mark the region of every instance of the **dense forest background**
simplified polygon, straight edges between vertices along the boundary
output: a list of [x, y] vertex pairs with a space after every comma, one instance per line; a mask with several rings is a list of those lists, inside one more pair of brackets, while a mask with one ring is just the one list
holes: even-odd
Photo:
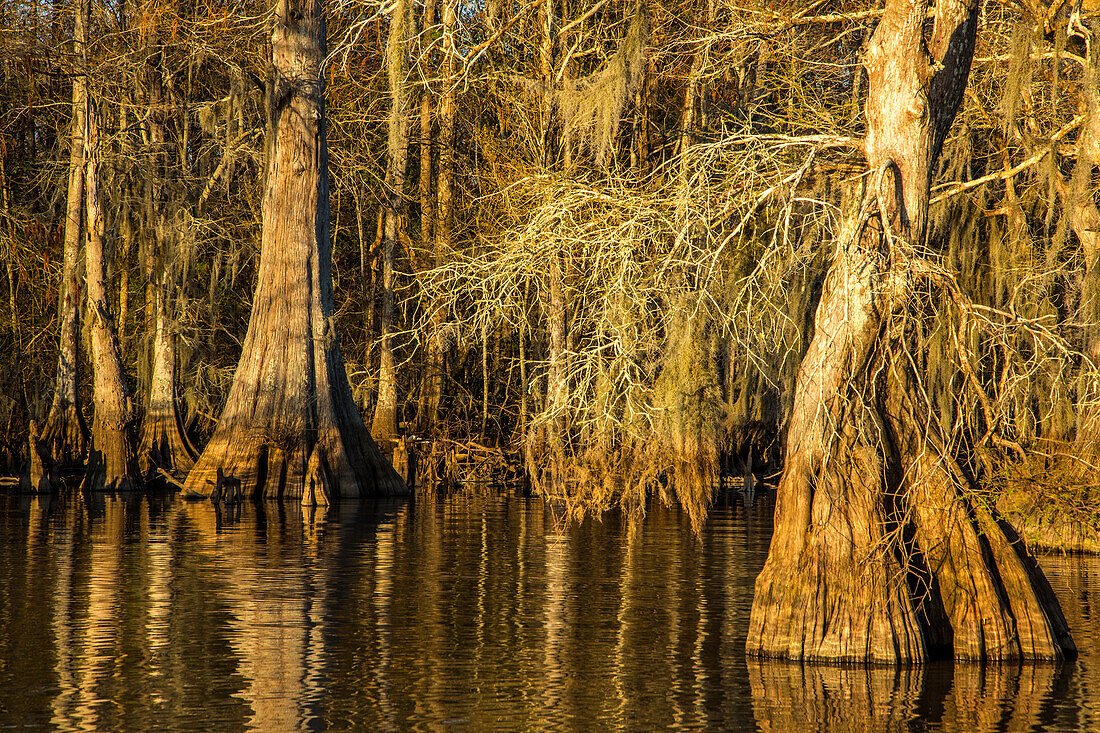
[[[863, 55], [882, 8], [843, 0], [745, 4], [627, 0], [449, 3], [351, 0], [328, 5], [327, 109], [335, 313], [333, 318], [358, 408], [404, 475], [417, 462], [417, 484], [465, 487], [521, 475], [534, 489], [586, 507], [643, 506], [648, 496], [679, 500], [700, 516], [721, 476], [764, 477], [778, 467], [799, 364], [813, 334], [815, 309], [839, 232], [866, 188]], [[59, 341], [64, 342], [66, 302], [79, 317], [79, 362], [93, 360], [99, 301], [112, 313], [126, 389], [126, 423], [146, 479], [179, 477], [216, 424], [240, 354], [256, 279], [268, 114], [269, 8], [253, 2], [3, 0], [0, 4], [0, 247], [6, 303], [0, 328], [0, 462], [13, 474], [30, 463], [29, 432], [49, 462], [80, 464], [95, 403], [90, 368], [76, 369], [76, 418], [58, 428]], [[1094, 177], [1100, 160], [1100, 39], [1093, 39], [1097, 12], [1088, 3], [982, 2], [970, 85], [933, 177], [926, 255], [940, 267], [902, 322], [922, 395], [960, 463], [990, 492], [1023, 485], [1034, 503], [1092, 521], [1100, 344], [1100, 218]], [[64, 256], [80, 93], [98, 122], [98, 167], [85, 169], [102, 202], [99, 223], [86, 212], [80, 243], [100, 234], [105, 278], [102, 302], [86, 286], [82, 245], [67, 281]]]

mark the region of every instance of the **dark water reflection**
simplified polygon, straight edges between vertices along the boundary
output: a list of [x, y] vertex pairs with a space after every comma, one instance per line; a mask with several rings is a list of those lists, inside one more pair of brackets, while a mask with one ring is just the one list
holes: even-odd
[[763, 562], [770, 533], [770, 506], [718, 508], [698, 538], [676, 512], [657, 509], [642, 524], [614, 515], [567, 526], [537, 499], [458, 499], [413, 505], [341, 505], [324, 512], [252, 504], [226, 513], [165, 498], [0, 497], [0, 726], [77, 730], [561, 729], [894, 730], [991, 731], [1100, 729], [1100, 644], [1090, 603], [1100, 588], [1100, 559], [1087, 557], [1044, 558], [1082, 651], [1082, 659], [1069, 665], [981, 667], [949, 664], [908, 671], [746, 663], [744, 645], [753, 581]]

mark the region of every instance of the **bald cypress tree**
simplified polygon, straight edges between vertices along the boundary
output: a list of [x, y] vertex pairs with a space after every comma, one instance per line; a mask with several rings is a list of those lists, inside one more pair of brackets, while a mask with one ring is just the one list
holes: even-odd
[[306, 504], [323, 504], [336, 497], [404, 493], [404, 483], [380, 454], [355, 407], [333, 321], [328, 167], [323, 66], [327, 44], [323, 0], [277, 0], [274, 11], [267, 91], [267, 151], [261, 249], [253, 305], [243, 349], [228, 399], [214, 434], [187, 479], [185, 490], [206, 495], [214, 493], [219, 473], [237, 480], [246, 496], [295, 498]]

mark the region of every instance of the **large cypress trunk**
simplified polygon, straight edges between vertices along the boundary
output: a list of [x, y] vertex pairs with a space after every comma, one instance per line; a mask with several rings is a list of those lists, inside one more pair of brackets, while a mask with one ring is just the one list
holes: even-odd
[[922, 27], [928, 6], [921, 0], [889, 0], [867, 54], [868, 87], [866, 153], [869, 171], [865, 201], [842, 235], [816, 313], [814, 336], [799, 371], [776, 510], [776, 524], [767, 563], [757, 580], [747, 647], [752, 655], [835, 661], [915, 662], [940, 653], [968, 659], [1058, 658], [1074, 651], [1062, 614], [1040, 570], [1008, 526], [968, 497], [969, 480], [948, 449], [909, 359], [904, 313], [918, 304], [913, 287], [933, 269], [922, 256], [932, 168], [965, 91], [974, 43], [977, 1], [942, 0], [937, 5], [931, 38], [925, 39]]
[[93, 490], [122, 490], [134, 488], [136, 473], [129, 437], [130, 406], [115, 323], [108, 301], [106, 285], [106, 264], [104, 256], [104, 222], [98, 182], [100, 146], [99, 117], [97, 106], [93, 101], [86, 108], [87, 119], [85, 192], [87, 229], [86, 276], [89, 303], [93, 372], [94, 416], [92, 430], [92, 454], [89, 461], [84, 486]]
[[327, 46], [322, 0], [276, 0], [268, 87], [268, 139], [261, 253], [251, 317], [231, 391], [214, 434], [188, 478], [184, 490], [205, 495], [214, 494], [219, 472], [238, 481], [245, 496], [297, 498], [305, 504], [326, 504], [331, 498], [405, 493], [405, 485], [379, 453], [355, 407], [333, 322], [327, 145], [322, 64]]
[[74, 55], [79, 67], [73, 77], [71, 142], [62, 272], [59, 300], [59, 318], [60, 328], [57, 372], [53, 401], [42, 433], [42, 442], [51, 458], [60, 468], [71, 470], [82, 466], [87, 451], [88, 431], [82, 415], [78, 391], [79, 317], [81, 287], [77, 279], [84, 200], [84, 150], [87, 96], [83, 64], [79, 63], [85, 53], [87, 15], [89, 11], [87, 0], [82, 0], [75, 7], [74, 38]]

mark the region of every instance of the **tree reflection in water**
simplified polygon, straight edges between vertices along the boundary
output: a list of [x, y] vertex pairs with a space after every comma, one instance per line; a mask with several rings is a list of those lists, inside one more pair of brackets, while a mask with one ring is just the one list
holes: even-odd
[[699, 536], [677, 512], [655, 507], [643, 522], [615, 515], [567, 524], [541, 501], [520, 499], [421, 499], [415, 504], [338, 504], [328, 509], [248, 504], [223, 510], [164, 497], [0, 497], [0, 642], [0, 723], [68, 730], [141, 730], [172, 728], [239, 730], [392, 729], [754, 729], [766, 731], [1097, 729], [1097, 672], [1090, 666], [1099, 653], [1090, 611], [1100, 560], [1086, 557], [1043, 558], [1081, 648], [1081, 660], [1064, 666], [993, 666], [937, 664], [905, 670], [746, 662], [744, 647], [753, 580], [763, 562], [770, 534], [770, 506], [718, 508]]
[[762, 731], [808, 731], [835, 732], [861, 731], [906, 732], [931, 728], [943, 732], [1004, 731], [1029, 731], [1063, 727], [1068, 721], [1059, 715], [1065, 683], [1072, 674], [1072, 665], [1039, 665], [951, 663], [936, 663], [910, 668], [874, 667], [843, 667], [754, 660], [748, 661], [756, 721]]

